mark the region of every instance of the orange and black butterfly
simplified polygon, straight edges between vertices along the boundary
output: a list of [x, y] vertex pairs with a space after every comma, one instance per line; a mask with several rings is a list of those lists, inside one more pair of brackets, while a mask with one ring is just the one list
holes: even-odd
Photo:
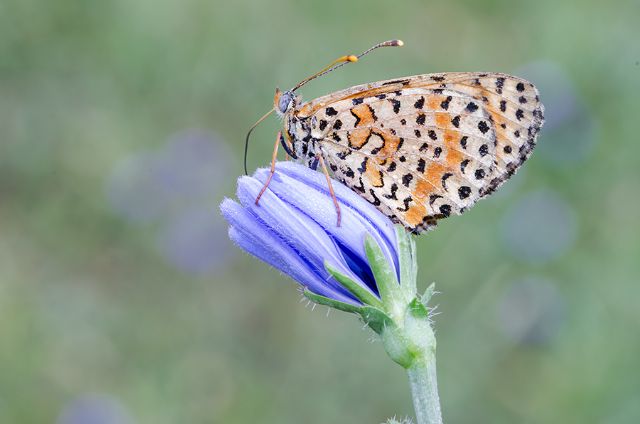
[[[461, 213], [492, 192], [513, 175], [531, 154], [544, 119], [538, 91], [529, 81], [506, 74], [486, 72], [448, 72], [411, 76], [355, 86], [303, 103], [295, 91], [309, 81], [358, 58], [379, 47], [403, 45], [400, 40], [392, 40], [377, 45], [358, 56], [343, 56], [326, 68], [285, 92], [276, 90], [274, 109], [284, 120], [284, 130], [276, 141], [272, 166], [273, 171], [279, 142], [290, 157], [315, 169], [321, 164], [330, 187], [329, 173], [370, 202], [391, 219], [402, 224], [412, 232], [419, 233], [436, 225], [438, 219]], [[339, 226], [339, 209], [336, 202]]]

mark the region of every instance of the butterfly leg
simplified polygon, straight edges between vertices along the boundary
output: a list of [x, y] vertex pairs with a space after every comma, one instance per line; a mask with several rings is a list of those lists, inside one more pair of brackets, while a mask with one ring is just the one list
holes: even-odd
[[341, 212], [340, 207], [334, 192], [328, 170], [323, 159], [322, 154], [318, 153], [314, 162], [317, 168], [317, 163], [319, 163], [322, 168], [325, 175], [329, 190], [331, 196], [336, 210], [337, 216], [337, 226], [340, 227], [341, 223]]
[[293, 149], [289, 146], [288, 142], [282, 134], [281, 131], [279, 137], [280, 142], [288, 157], [290, 157], [294, 159], [297, 159], [297, 155]]
[[278, 149], [279, 144], [283, 138], [281, 130], [277, 135], [273, 151], [270, 171], [269, 175], [263, 187], [257, 196], [255, 201], [255, 205], [259, 207], [259, 201], [262, 196], [268, 187], [273, 176], [275, 172], [275, 168], [276, 164]]

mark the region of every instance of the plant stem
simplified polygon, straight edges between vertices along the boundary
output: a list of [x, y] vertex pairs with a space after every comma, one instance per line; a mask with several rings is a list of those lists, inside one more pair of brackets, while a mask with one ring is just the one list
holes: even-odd
[[416, 361], [407, 369], [416, 417], [416, 424], [442, 424], [442, 419], [438, 393], [435, 360], [435, 356], [431, 356], [430, 358], [423, 360]]

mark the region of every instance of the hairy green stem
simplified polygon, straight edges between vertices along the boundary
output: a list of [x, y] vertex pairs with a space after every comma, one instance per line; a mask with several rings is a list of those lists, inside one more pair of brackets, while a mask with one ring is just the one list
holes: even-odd
[[407, 369], [416, 417], [416, 424], [442, 424], [442, 418], [437, 387], [435, 356], [430, 357], [432, 358], [421, 361], [417, 361]]

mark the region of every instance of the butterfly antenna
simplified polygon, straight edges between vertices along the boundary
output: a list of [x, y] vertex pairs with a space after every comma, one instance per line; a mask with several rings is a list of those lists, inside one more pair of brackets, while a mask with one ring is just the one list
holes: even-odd
[[247, 164], [248, 147], [249, 143], [249, 139], [252, 132], [255, 128], [275, 110], [275, 107], [274, 107], [259, 119], [249, 130], [246, 136], [245, 142], [244, 155], [244, 169], [245, 175], [248, 175]]
[[292, 93], [310, 81], [341, 67], [347, 63], [356, 62], [362, 57], [376, 49], [383, 47], [400, 47], [404, 45], [403, 40], [389, 40], [384, 42], [376, 44], [362, 53], [356, 56], [354, 55], [349, 55], [343, 56], [335, 60], [318, 72], [298, 83], [294, 88], [290, 90]]

